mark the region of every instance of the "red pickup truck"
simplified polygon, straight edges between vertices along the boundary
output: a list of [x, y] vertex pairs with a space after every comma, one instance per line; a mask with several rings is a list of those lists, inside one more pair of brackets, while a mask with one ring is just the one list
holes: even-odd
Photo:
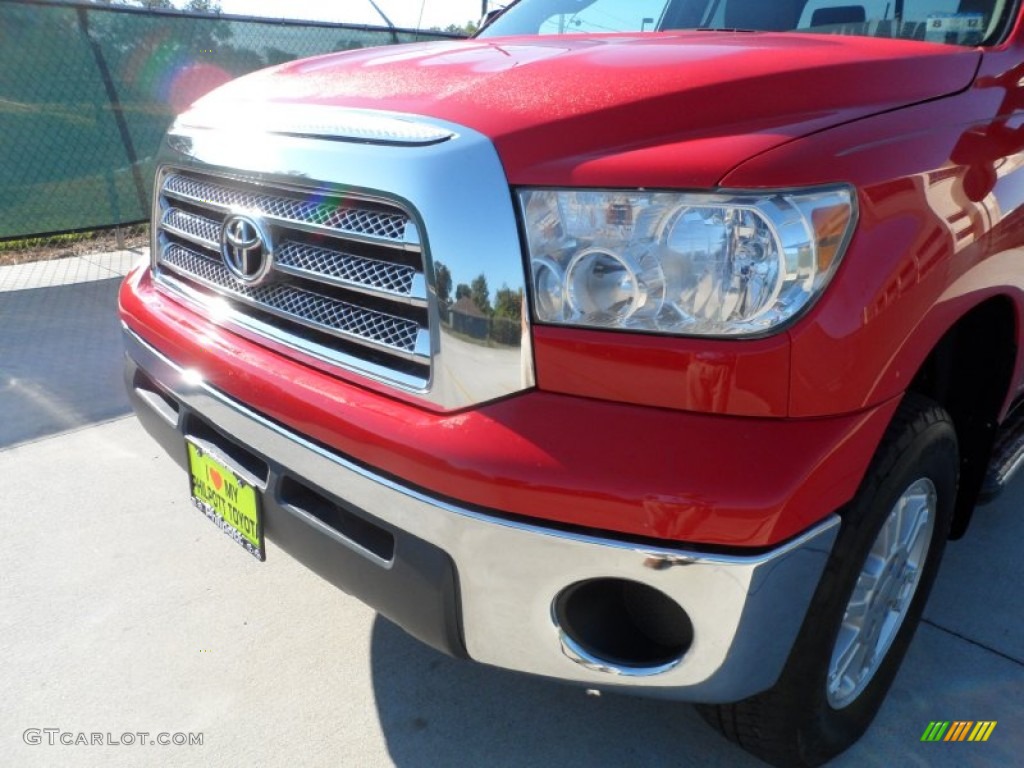
[[142, 423], [188, 471], [195, 505], [256, 558], [264, 559], [266, 538], [423, 641], [451, 655], [586, 686], [697, 702], [707, 720], [748, 750], [777, 765], [817, 765], [851, 745], [870, 724], [908, 648], [949, 538], [962, 536], [978, 501], [998, 493], [1024, 458], [1020, 321], [1024, 307], [1024, 33], [1016, 0], [641, 0], [520, 0], [469, 40], [347, 52], [286, 64], [226, 84], [179, 117], [165, 138], [155, 182], [151, 263], [130, 273], [121, 292], [129, 390]]

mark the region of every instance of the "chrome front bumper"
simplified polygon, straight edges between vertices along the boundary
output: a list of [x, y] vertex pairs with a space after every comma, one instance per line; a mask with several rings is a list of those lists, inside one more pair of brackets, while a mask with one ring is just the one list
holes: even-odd
[[[199, 419], [282, 472], [368, 515], [388, 529], [403, 532], [445, 553], [455, 567], [452, 582], [459, 639], [469, 657], [479, 662], [599, 688], [710, 703], [737, 700], [769, 688], [781, 673], [839, 530], [839, 518], [835, 514], [791, 542], [769, 552], [750, 556], [717, 555], [565, 532], [536, 523], [509, 520], [465, 508], [402, 485], [311, 442], [252, 411], [182, 370], [126, 328], [127, 380], [135, 408], [151, 433], [162, 430], [165, 447], [181, 439], [187, 417]], [[685, 610], [693, 624], [693, 642], [679, 661], [657, 670], [639, 670], [588, 657], [562, 635], [553, 618], [553, 601], [568, 585], [596, 578], [620, 578], [648, 585], [668, 595]], [[304, 529], [313, 541], [324, 540], [367, 561], [359, 579], [372, 579], [375, 567], [384, 579], [389, 564], [316, 519], [282, 504], [274, 506], [276, 515], [293, 517], [286, 524]], [[139, 375], [160, 387], [161, 397], [138, 390]], [[282, 477], [272, 472], [264, 493], [273, 499]], [[318, 571], [331, 569], [321, 550]], [[344, 576], [330, 580], [347, 589]], [[274, 541], [274, 525], [268, 525], [268, 537]]]

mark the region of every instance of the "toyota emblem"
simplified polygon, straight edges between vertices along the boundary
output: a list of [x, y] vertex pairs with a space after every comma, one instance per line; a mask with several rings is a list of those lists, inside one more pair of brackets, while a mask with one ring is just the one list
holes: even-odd
[[220, 237], [222, 256], [226, 267], [232, 275], [242, 282], [251, 285], [258, 284], [266, 278], [272, 266], [273, 256], [271, 241], [259, 219], [246, 214], [231, 214], [224, 220]]

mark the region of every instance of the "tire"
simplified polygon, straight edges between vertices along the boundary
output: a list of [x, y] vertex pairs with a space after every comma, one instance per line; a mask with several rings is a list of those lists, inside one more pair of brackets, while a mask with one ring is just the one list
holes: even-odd
[[[848, 748], [865, 732], [879, 709], [911, 641], [938, 570], [953, 515], [959, 465], [956, 435], [950, 416], [933, 401], [909, 392], [899, 407], [852, 502], [843, 510], [840, 532], [787, 663], [777, 683], [765, 692], [732, 704], [697, 706], [702, 716], [722, 734], [759, 758], [776, 766], [818, 766]], [[906, 553], [891, 545], [891, 535], [899, 528]], [[874, 657], [855, 653], [861, 648], [875, 648]], [[888, 555], [891, 566], [873, 578]]]

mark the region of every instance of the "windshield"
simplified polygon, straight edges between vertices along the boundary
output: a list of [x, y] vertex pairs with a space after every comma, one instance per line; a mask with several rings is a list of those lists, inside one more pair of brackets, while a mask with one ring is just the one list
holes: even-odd
[[787, 31], [897, 38], [971, 46], [990, 44], [1001, 39], [1015, 4], [1014, 0], [861, 0], [855, 4], [847, 0], [521, 0], [509, 8], [481, 33], [481, 37], [530, 34], [591, 34], [692, 29], [758, 31]]

